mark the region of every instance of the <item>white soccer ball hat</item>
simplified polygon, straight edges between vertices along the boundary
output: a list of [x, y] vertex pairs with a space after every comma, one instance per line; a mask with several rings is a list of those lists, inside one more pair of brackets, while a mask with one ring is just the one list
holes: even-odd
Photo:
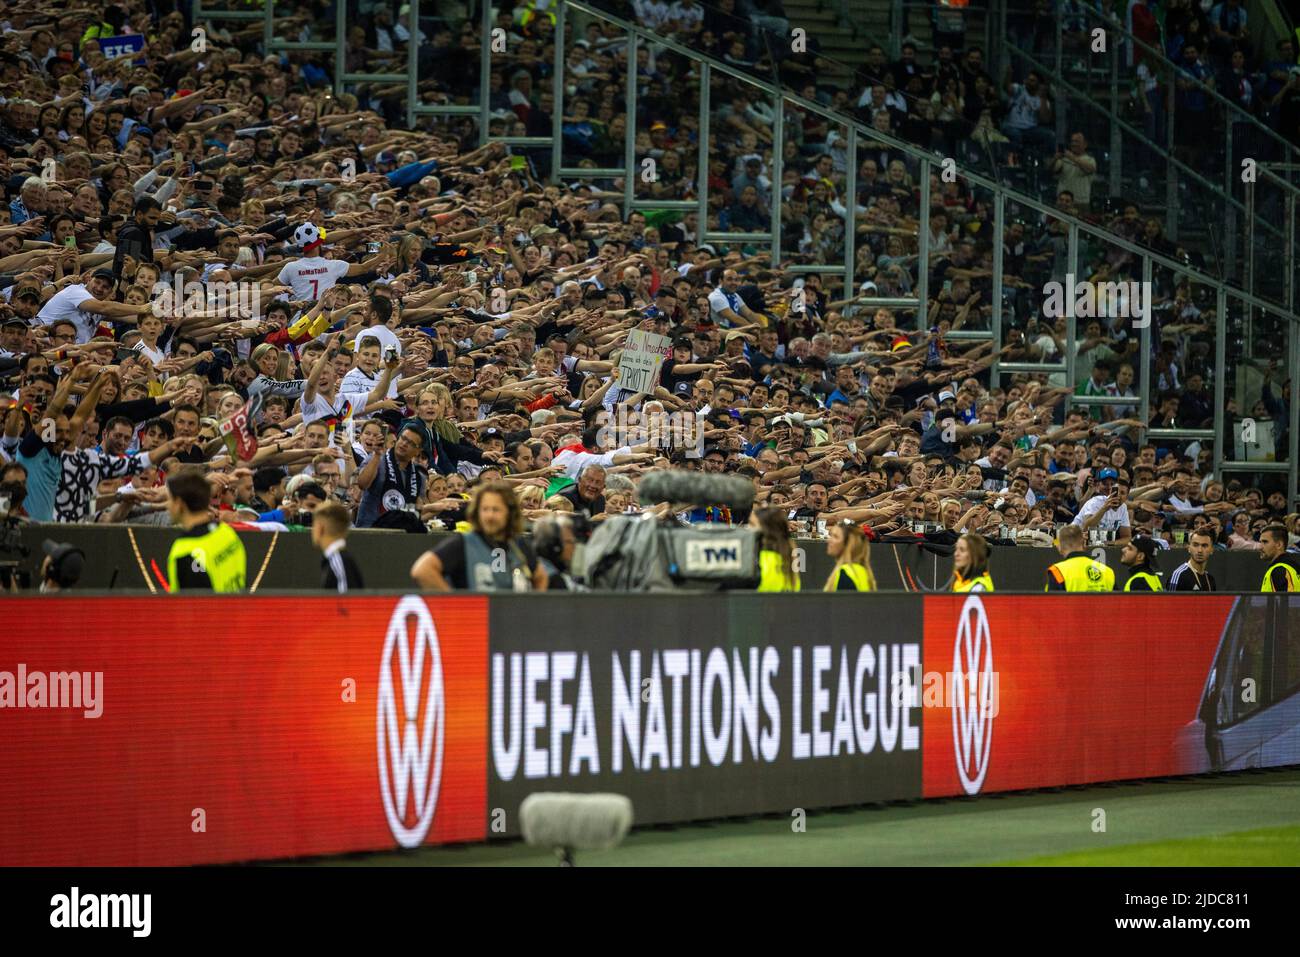
[[315, 224], [308, 222], [297, 227], [294, 233], [294, 243], [302, 248], [321, 241], [322, 237], [320, 229]]

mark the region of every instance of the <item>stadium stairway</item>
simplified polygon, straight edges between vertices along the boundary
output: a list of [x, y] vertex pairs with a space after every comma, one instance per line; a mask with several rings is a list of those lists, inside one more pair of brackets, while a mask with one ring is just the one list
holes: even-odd
[[[788, 0], [784, 5], [792, 30], [799, 27], [805, 30], [809, 39], [816, 39], [822, 56], [844, 67], [842, 73], [847, 83], [851, 78], [851, 70], [856, 69], [864, 61], [867, 47], [852, 3], [844, 0]], [[887, 32], [887, 14], [886, 10], [886, 36]]]

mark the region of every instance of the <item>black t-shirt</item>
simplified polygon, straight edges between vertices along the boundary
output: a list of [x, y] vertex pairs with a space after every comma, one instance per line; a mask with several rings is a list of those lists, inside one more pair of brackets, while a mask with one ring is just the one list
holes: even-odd
[[1184, 592], [1201, 591], [1217, 591], [1217, 585], [1213, 576], [1210, 572], [1198, 573], [1186, 562], [1176, 568], [1170, 577], [1167, 590]]
[[[673, 372], [678, 363], [676, 359], [665, 359], [661, 367], [660, 384], [670, 392], [677, 393], [677, 386], [681, 383], [693, 383], [700, 378], [701, 373], [682, 374]], [[689, 388], [684, 394], [690, 395]]]
[[606, 503], [603, 494], [596, 499], [590, 501], [584, 500], [580, 495], [576, 484], [558, 494], [572, 503], [576, 512], [582, 512], [589, 517], [604, 513], [606, 509]]
[[[466, 571], [466, 558], [465, 539], [463, 535], [457, 534], [436, 546], [433, 550], [442, 563], [443, 576], [453, 588], [464, 590], [469, 588]], [[530, 576], [537, 566], [537, 556], [531, 545], [524, 541], [519, 540], [514, 543], [522, 555]]]
[[930, 381], [926, 376], [922, 376], [904, 385], [896, 385], [892, 394], [902, 399], [906, 410], [914, 409], [918, 400], [922, 397], [935, 393], [939, 385]]

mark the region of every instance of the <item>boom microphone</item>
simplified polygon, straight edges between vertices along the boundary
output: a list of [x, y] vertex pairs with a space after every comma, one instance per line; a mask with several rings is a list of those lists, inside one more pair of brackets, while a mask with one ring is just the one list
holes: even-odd
[[642, 479], [637, 488], [639, 499], [643, 505], [670, 502], [700, 506], [723, 505], [736, 510], [751, 509], [756, 491], [751, 482], [740, 477], [698, 473], [681, 469], [652, 471]]
[[632, 803], [626, 796], [608, 793], [584, 794], [542, 792], [529, 795], [520, 806], [521, 828], [526, 844], [554, 849], [560, 856], [563, 866], [572, 866], [574, 850], [603, 850], [618, 846], [633, 822]]

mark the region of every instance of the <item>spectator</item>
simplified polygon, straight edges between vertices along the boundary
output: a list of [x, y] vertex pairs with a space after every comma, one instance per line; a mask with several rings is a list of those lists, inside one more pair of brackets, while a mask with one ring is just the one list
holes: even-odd
[[1051, 100], [1038, 73], [1031, 70], [1023, 84], [1013, 83], [1008, 76], [1005, 86], [1009, 98], [1006, 117], [1001, 126], [1001, 130], [1008, 138], [1013, 148], [1018, 151], [1028, 150], [1043, 156], [1050, 151], [1056, 137], [1050, 125], [1053, 121]]
[[[98, 24], [94, 12], [66, 12], [68, 39], [16, 30], [68, 59], [25, 51], [0, 76], [0, 152], [17, 173], [5, 182], [12, 223], [0, 227], [7, 296], [0, 296], [0, 378], [7, 404], [0, 457], [26, 468], [21, 506], [34, 520], [157, 521], [168, 479], [190, 463], [207, 470], [218, 515], [251, 530], [316, 525], [322, 497], [342, 503], [357, 526], [457, 528], [475, 491], [498, 480], [529, 501], [526, 521], [590, 513], [593, 523], [630, 506], [639, 477], [672, 464], [744, 477], [754, 485], [756, 509], [777, 508], [810, 524], [850, 516], [872, 535], [890, 536], [910, 522], [987, 534], [1071, 523], [1102, 491], [1091, 477], [1115, 469], [1114, 490], [1137, 528], [1157, 539], [1214, 520], [1225, 543], [1254, 547], [1277, 475], [1199, 491], [1211, 465], [1192, 441], [1162, 438], [1144, 459], [1137, 430], [1212, 423], [1214, 297], [1206, 286], [1153, 274], [1152, 363], [1145, 369], [1126, 322], [1080, 323], [1083, 335], [1069, 343], [1063, 316], [1040, 322], [1037, 289], [1067, 273], [1068, 215], [1090, 214], [1096, 163], [1080, 135], [1054, 160], [1056, 109], [1081, 132], [1037, 75], [1026, 75], [1001, 104], [979, 47], [938, 43], [929, 57], [907, 44], [894, 65], [875, 47], [848, 88], [812, 43], [803, 55], [767, 43], [782, 10], [685, 0], [639, 7], [641, 22], [795, 90], [958, 160], [957, 181], [931, 173], [932, 219], [922, 223], [916, 158], [863, 135], [855, 158], [836, 122], [788, 108], [777, 143], [773, 106], [716, 72], [708, 143], [699, 140], [698, 70], [673, 51], [640, 43], [635, 65], [637, 116], [624, 116], [626, 68], [618, 40], [594, 22], [564, 56], [563, 148], [574, 164], [618, 168], [629, 120], [635, 120], [637, 155], [657, 158], [659, 183], [632, 183], [637, 199], [704, 199], [688, 214], [622, 209], [618, 178], [552, 176], [548, 149], [478, 141], [468, 117], [402, 129], [404, 87], [362, 82], [335, 98], [330, 70], [299, 58], [263, 62], [252, 31], [194, 53], [176, 15], [132, 23], [151, 40], [141, 55], [110, 62], [74, 39]], [[493, 138], [550, 132], [552, 7], [497, 17], [511, 38], [486, 90]], [[1217, 86], [1288, 134], [1300, 137], [1300, 84], [1291, 79], [1293, 50], [1268, 64], [1210, 53]], [[1030, 169], [1008, 181], [1035, 190], [1034, 166], [1051, 164], [1059, 216], [1029, 217], [1009, 198], [1004, 236], [993, 235], [992, 203], [961, 172], [1002, 161], [1011, 147]], [[453, 22], [419, 46], [428, 99], [460, 102], [477, 65], [477, 23]], [[1200, 270], [1210, 239], [1184, 228], [1175, 243], [1125, 195], [1118, 214], [1095, 217], [1100, 227]], [[1228, 415], [1266, 421], [1285, 452], [1287, 375], [1239, 375]], [[386, 72], [410, 43], [390, 13], [363, 12], [347, 69]], [[616, 371], [631, 329], [667, 335], [675, 345], [656, 387], [634, 395]], [[1061, 19], [1086, 43], [1093, 13], [1038, 4], [1011, 26], [1039, 54]], [[1085, 236], [1072, 271], [1094, 282], [1139, 280], [1136, 260]], [[657, 412], [704, 424], [701, 461], [637, 432]], [[1168, 21], [1173, 56], [1207, 52], [1201, 7], [1175, 0]], [[1163, 143], [1161, 65], [1142, 60], [1147, 135]], [[924, 334], [911, 311], [874, 308], [871, 297], [909, 297], [929, 268]], [[853, 252], [848, 298], [803, 269], [839, 263], [848, 239]], [[782, 216], [783, 248], [772, 262], [768, 243], [704, 241], [731, 230], [766, 231]], [[1179, 116], [1183, 150], [1222, 142], [1209, 111], [1199, 120]], [[1125, 398], [1094, 416], [1066, 403], [1081, 384], [1085, 394]], [[951, 332], [990, 331], [1002, 308], [1003, 352]], [[151, 297], [155, 284], [200, 288], [191, 303]], [[684, 521], [747, 521], [718, 507], [680, 512]], [[1283, 342], [1278, 318], [1260, 314], [1256, 339]], [[1135, 421], [1142, 382], [1154, 390], [1150, 422]], [[587, 430], [613, 424], [617, 443], [582, 443]], [[992, 288], [993, 243], [1003, 242], [1002, 290]], [[1005, 363], [1058, 363], [1060, 372], [1011, 372]], [[1175, 87], [1183, 111], [1197, 106], [1198, 85]], [[1150, 178], [1164, 169], [1159, 153], [1134, 159]], [[919, 260], [919, 229], [929, 228], [930, 262]], [[235, 281], [246, 305], [216, 300]], [[300, 39], [322, 40], [318, 22], [306, 20]], [[706, 147], [709, 183], [692, 183]], [[858, 163], [856, 195], [847, 193], [848, 163]], [[55, 183], [40, 179], [46, 157], [56, 160]], [[1077, 382], [1063, 378], [1072, 349]], [[1130, 4], [1135, 30], [1145, 4]]]
[[1097, 164], [1095, 159], [1087, 153], [1087, 143], [1083, 133], [1075, 132], [1070, 136], [1068, 149], [1063, 152], [1058, 149], [1053, 159], [1049, 164], [1049, 171], [1057, 176], [1057, 192], [1068, 191], [1073, 195], [1075, 203], [1082, 212], [1086, 213], [1090, 207], [1092, 182], [1097, 174]]

